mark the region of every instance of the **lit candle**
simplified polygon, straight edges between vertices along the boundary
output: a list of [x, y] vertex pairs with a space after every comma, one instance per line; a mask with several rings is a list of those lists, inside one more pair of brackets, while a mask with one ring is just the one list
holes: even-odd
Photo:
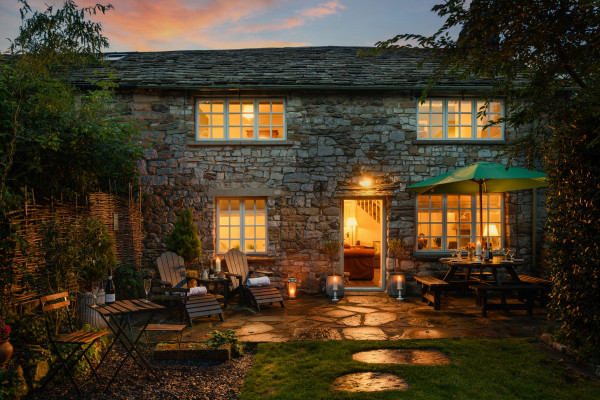
[[481, 243], [479, 240], [476, 244], [476, 254], [479, 258], [481, 256], [482, 246], [481, 247]]
[[333, 285], [332, 289], [335, 291], [337, 291], [338, 290], [337, 277], [334, 277], [333, 280]]
[[295, 298], [295, 290], [294, 288], [290, 288], [289, 297], [291, 298]]
[[402, 277], [403, 276], [399, 275], [397, 281], [397, 290], [401, 290], [401, 287]]
[[216, 258], [215, 269], [216, 272], [219, 273], [221, 272], [221, 260], [218, 258]]

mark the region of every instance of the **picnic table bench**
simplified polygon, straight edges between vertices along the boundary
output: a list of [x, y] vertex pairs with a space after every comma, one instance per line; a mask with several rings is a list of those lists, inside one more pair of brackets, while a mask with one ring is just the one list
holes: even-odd
[[[509, 282], [501, 285], [493, 284], [475, 284], [468, 286], [475, 291], [477, 304], [481, 306], [482, 317], [487, 317], [487, 310], [526, 310], [529, 316], [533, 315], [533, 306], [536, 293], [543, 287], [525, 282], [521, 283]], [[519, 300], [523, 302], [520, 303], [513, 303], [509, 304], [504, 300], [507, 292], [517, 291]], [[488, 303], [488, 292], [495, 292], [500, 294], [502, 301], [501, 303]]]
[[539, 301], [541, 306], [544, 308], [547, 302], [548, 294], [552, 285], [551, 281], [547, 279], [538, 277], [534, 277], [526, 275], [517, 275], [522, 282], [526, 282], [531, 284], [538, 285], [542, 287], [536, 294], [536, 297]]
[[422, 301], [428, 303], [428, 305], [433, 305], [435, 310], [440, 310], [440, 304], [441, 292], [445, 289], [447, 289], [450, 284], [447, 282], [432, 276], [414, 276], [414, 279], [421, 284], [421, 289]]

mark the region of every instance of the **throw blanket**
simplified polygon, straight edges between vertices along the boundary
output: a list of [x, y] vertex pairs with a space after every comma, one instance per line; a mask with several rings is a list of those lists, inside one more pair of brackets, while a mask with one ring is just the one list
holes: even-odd
[[250, 286], [268, 286], [270, 285], [270, 281], [269, 277], [265, 276], [261, 276], [263, 277], [252, 278], [248, 278], [247, 281], [247, 285]]
[[207, 288], [203, 286], [199, 286], [191, 288], [187, 294], [188, 296], [197, 295], [203, 295], [207, 293]]

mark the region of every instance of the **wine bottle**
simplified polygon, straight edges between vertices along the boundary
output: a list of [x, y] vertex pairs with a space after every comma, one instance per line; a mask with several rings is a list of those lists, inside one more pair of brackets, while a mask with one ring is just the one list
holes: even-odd
[[488, 250], [488, 258], [490, 261], [493, 260], [493, 250], [491, 246], [490, 246]]
[[115, 286], [113, 281], [112, 272], [112, 268], [109, 272], [109, 273], [106, 286], [105, 303], [107, 304], [111, 304], [115, 302], [115, 292], [116, 294]]

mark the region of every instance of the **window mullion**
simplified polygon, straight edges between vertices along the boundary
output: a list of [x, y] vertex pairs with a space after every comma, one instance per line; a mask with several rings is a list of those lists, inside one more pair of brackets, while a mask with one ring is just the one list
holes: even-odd
[[253, 122], [254, 128], [253, 140], [258, 140], [259, 138], [259, 108], [258, 110], [259, 104], [259, 102], [256, 98], [254, 101], [253, 99], [254, 109], [254, 124]]
[[443, 136], [444, 140], [448, 140], [448, 109], [447, 104], [448, 100], [444, 98], [442, 105], [442, 112], [443, 132]]
[[447, 244], [448, 240], [447, 235], [447, 195], [442, 196], [442, 244], [441, 248], [443, 252], [447, 250]]

